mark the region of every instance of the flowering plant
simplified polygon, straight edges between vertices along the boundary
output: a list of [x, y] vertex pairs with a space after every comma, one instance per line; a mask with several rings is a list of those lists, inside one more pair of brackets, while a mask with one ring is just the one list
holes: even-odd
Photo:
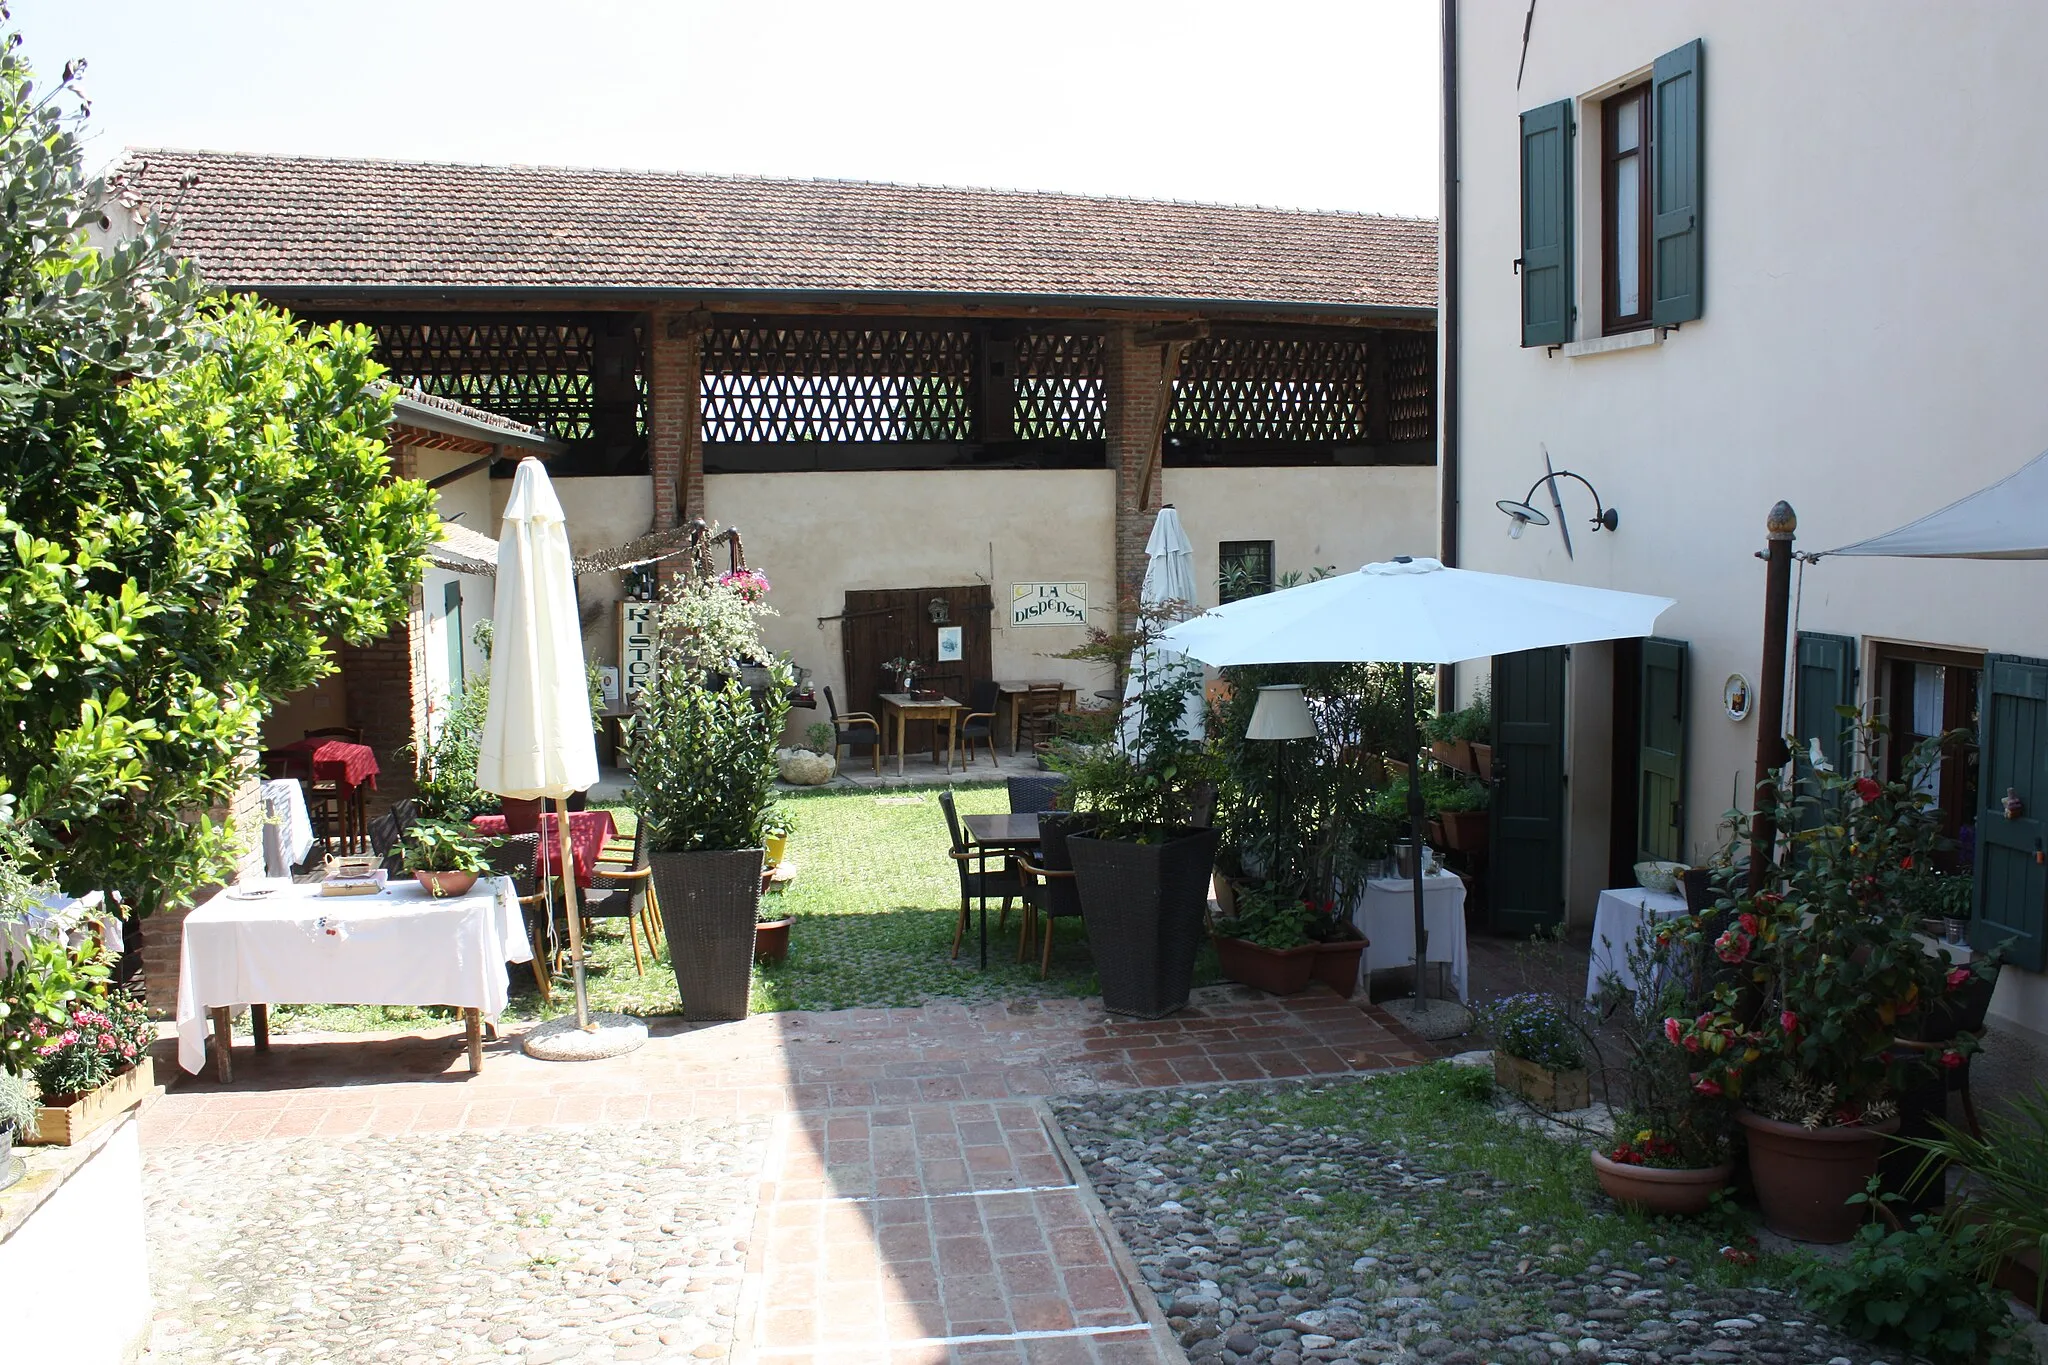
[[753, 569], [735, 569], [719, 576], [716, 581], [719, 585], [737, 593], [748, 602], [756, 602], [767, 595], [771, 588], [770, 580], [764, 573]]
[[924, 661], [901, 656], [886, 660], [882, 665], [882, 672], [893, 678], [906, 679], [912, 682], [929, 672], [931, 666]]
[[67, 1019], [58, 1024], [39, 1017], [28, 1028], [34, 1040], [34, 1075], [38, 1088], [51, 1103], [60, 1105], [105, 1083], [113, 1074], [122, 1044], [112, 1019], [95, 1005], [74, 1005]]
[[1488, 1033], [1500, 1051], [1554, 1071], [1575, 1071], [1586, 1066], [1585, 1051], [1579, 1030], [1567, 1010], [1551, 997], [1540, 993], [1527, 993], [1503, 998], [1480, 1011]]
[[[1938, 996], [1963, 984], [1946, 950], [1924, 948], [1911, 915], [1902, 913], [1915, 871], [1940, 845], [1937, 815], [1920, 779], [1940, 757], [1942, 737], [1918, 747], [1896, 783], [1820, 769], [1801, 779], [1799, 795], [1778, 811], [1779, 828], [1789, 830], [1793, 854], [1776, 888], [1724, 898], [1711, 913], [1674, 920], [1665, 932], [1692, 948], [1713, 993], [1697, 1017], [1665, 1020], [1667, 1038], [1691, 1054], [1695, 1088], [1704, 1095], [1744, 1098], [1765, 1117], [1817, 1126], [1853, 1124], [1884, 1116], [1887, 1096], [1907, 1081], [1915, 1056], [1891, 1046], [1894, 1038], [1911, 1033]], [[1868, 755], [1884, 732], [1880, 724], [1858, 718], [1858, 748]]]

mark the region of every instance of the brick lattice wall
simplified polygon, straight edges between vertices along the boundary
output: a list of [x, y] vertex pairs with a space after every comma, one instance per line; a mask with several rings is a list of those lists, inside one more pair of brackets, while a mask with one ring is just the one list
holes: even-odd
[[1147, 466], [1155, 457], [1161, 437], [1160, 418], [1164, 392], [1165, 345], [1138, 345], [1129, 326], [1110, 327], [1105, 340], [1106, 441], [1109, 458], [1116, 475], [1115, 542], [1116, 594], [1120, 625], [1131, 624], [1122, 604], [1137, 599], [1147, 562], [1145, 548], [1155, 516], [1163, 501], [1163, 476], [1155, 469], [1149, 488], [1140, 493]]
[[700, 407], [701, 328], [685, 314], [658, 314], [651, 329], [649, 377], [649, 458], [653, 489], [656, 531], [668, 529], [703, 515], [705, 506]]

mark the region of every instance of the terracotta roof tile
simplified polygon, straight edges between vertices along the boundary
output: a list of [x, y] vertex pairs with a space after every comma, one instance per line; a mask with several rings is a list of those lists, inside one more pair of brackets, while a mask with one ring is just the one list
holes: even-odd
[[837, 181], [787, 181], [634, 171], [415, 163], [140, 149], [130, 151], [113, 174], [123, 196], [173, 216], [183, 246], [213, 284], [236, 289], [375, 288], [598, 289], [946, 293], [1381, 308], [1434, 307], [1438, 234], [1434, 220], [1049, 194]]

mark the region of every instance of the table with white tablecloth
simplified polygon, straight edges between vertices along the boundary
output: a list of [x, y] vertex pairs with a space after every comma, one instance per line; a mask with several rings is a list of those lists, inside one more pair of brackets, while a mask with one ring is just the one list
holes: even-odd
[[[1415, 958], [1413, 884], [1408, 878], [1368, 880], [1353, 907], [1353, 921], [1370, 941], [1361, 959], [1361, 974], [1411, 964]], [[1461, 1001], [1467, 997], [1468, 952], [1464, 910], [1465, 888], [1462, 878], [1441, 869], [1423, 879], [1425, 923], [1429, 961], [1449, 963], [1453, 989]]]
[[315, 841], [303, 787], [296, 778], [267, 779], [261, 783], [264, 830], [263, 849], [267, 876], [288, 877], [291, 868], [305, 862]]
[[1633, 991], [1638, 984], [1627, 957], [1639, 931], [1647, 924], [1681, 915], [1686, 910], [1686, 899], [1679, 893], [1654, 891], [1639, 887], [1603, 890], [1597, 902], [1586, 989], [1588, 999], [1597, 995], [1602, 977], [1613, 976], [1623, 988]]
[[194, 909], [184, 920], [177, 1013], [180, 1066], [196, 1074], [205, 1065], [208, 1016], [214, 1014], [218, 1063], [226, 1062], [226, 1010], [251, 1005], [258, 1047], [267, 1047], [267, 1016], [257, 1012], [273, 1003], [311, 1003], [454, 1006], [463, 1009], [470, 1034], [472, 1070], [480, 1065], [480, 1020], [501, 1014], [509, 997], [506, 963], [531, 961], [532, 953], [511, 880], [485, 877], [464, 896], [435, 898], [414, 880], [393, 882], [375, 895], [322, 896], [319, 885], [267, 880], [226, 888]]

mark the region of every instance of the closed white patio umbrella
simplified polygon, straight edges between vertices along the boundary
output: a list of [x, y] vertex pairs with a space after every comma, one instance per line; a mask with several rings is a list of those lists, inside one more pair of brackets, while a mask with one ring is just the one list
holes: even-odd
[[[1413, 712], [1413, 665], [1445, 664], [1538, 648], [1649, 635], [1674, 599], [1445, 567], [1432, 558], [1402, 557], [1348, 573], [1225, 605], [1167, 630], [1162, 641], [1212, 666], [1296, 663], [1401, 663], [1409, 714]], [[1413, 888], [1418, 1002], [1427, 963], [1421, 858], [1417, 857]], [[1418, 855], [1424, 840], [1424, 815], [1416, 771], [1420, 737], [1410, 737], [1409, 810]]]
[[[1193, 561], [1193, 548], [1171, 503], [1161, 508], [1147, 542], [1148, 561], [1140, 592], [1141, 605], [1152, 607], [1184, 602], [1191, 610], [1198, 600]], [[1188, 658], [1184, 653], [1154, 644], [1133, 653], [1125, 690], [1122, 736], [1127, 747], [1136, 741], [1138, 718], [1133, 702], [1141, 694], [1147, 680], [1176, 670]], [[1200, 739], [1204, 733], [1203, 702], [1199, 690], [1188, 697], [1180, 728], [1190, 738]]]
[[[555, 803], [558, 859], [570, 938], [578, 1031], [591, 1032], [566, 799], [596, 784], [598, 769], [570, 547], [563, 510], [540, 461], [529, 457], [519, 464], [504, 514], [498, 550], [489, 704], [479, 743], [476, 783], [481, 790], [516, 799], [547, 799]], [[604, 1055], [628, 1049], [611, 1046]]]

